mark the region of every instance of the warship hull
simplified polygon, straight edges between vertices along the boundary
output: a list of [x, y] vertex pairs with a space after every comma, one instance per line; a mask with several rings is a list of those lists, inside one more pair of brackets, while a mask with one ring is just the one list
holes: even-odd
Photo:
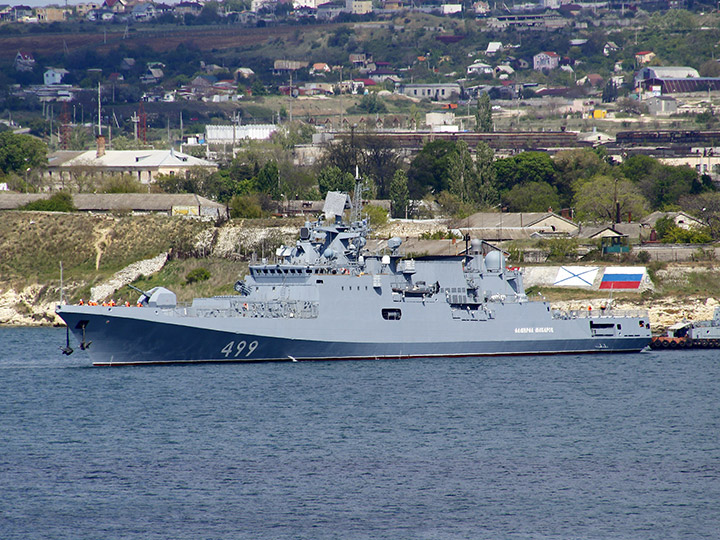
[[[266, 320], [241, 317], [215, 318], [174, 316], [146, 308], [62, 306], [57, 310], [96, 366], [106, 366], [181, 363], [380, 359], [423, 357], [462, 357], [506, 355], [532, 355], [613, 352], [638, 352], [648, 345], [649, 339], [637, 318], [623, 318], [621, 327], [628, 329], [623, 335], [594, 336], [589, 322], [603, 319], [548, 319], [530, 325], [527, 319], [519, 326], [501, 321], [454, 321], [450, 324], [421, 325], [399, 321], [389, 330], [380, 328], [364, 331], [352, 325], [344, 325], [346, 332], [339, 329], [332, 332], [334, 340], [324, 336], [313, 336], [312, 327], [318, 324], [318, 320], [282, 319]], [[638, 328], [633, 336], [629, 328]]]

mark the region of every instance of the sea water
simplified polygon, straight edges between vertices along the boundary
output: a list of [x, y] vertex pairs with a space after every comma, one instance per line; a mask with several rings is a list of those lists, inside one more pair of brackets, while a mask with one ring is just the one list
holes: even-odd
[[648, 352], [638, 354], [247, 364], [222, 364], [94, 369], [81, 350], [67, 358], [58, 350], [66, 338], [62, 329], [0, 329], [0, 539], [680, 539], [718, 538], [720, 534], [720, 364], [717, 351]]

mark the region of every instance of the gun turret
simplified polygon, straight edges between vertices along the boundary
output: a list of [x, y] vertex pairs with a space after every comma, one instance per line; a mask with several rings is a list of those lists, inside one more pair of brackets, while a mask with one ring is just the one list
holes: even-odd
[[[142, 295], [140, 299], [138, 299], [138, 302], [143, 303], [147, 303], [149, 300], [151, 295], [147, 292], [146, 292], [141, 289], [130, 284], [127, 284], [127, 288], [128, 287], [138, 292]], [[142, 296], [144, 296], [144, 301], [142, 297]]]

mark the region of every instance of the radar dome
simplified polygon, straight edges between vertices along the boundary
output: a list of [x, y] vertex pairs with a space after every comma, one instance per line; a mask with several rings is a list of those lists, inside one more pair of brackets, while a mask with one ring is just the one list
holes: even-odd
[[388, 240], [388, 247], [393, 250], [397, 249], [402, 243], [402, 239], [398, 237], [393, 237]]
[[500, 271], [503, 269], [505, 262], [503, 255], [500, 251], [492, 251], [485, 256], [485, 265], [488, 271]]

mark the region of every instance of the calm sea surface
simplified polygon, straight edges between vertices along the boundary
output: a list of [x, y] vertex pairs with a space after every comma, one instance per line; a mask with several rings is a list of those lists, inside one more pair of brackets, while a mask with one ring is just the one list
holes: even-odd
[[5, 539], [529, 539], [695, 539], [720, 537], [720, 353], [712, 351], [610, 355], [471, 359], [93, 368], [79, 350], [69, 358], [60, 355], [63, 329], [0, 329], [0, 538]]

